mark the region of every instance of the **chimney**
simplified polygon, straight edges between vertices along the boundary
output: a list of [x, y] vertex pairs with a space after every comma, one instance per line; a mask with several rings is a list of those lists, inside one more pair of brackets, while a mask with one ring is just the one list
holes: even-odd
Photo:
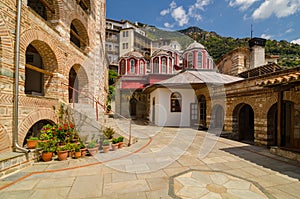
[[265, 49], [266, 39], [260, 38], [253, 38], [249, 40], [250, 54], [250, 69], [264, 65], [265, 65]]

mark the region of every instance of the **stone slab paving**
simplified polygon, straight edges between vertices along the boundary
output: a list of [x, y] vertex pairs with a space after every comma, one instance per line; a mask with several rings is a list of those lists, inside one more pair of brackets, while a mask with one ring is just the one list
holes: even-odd
[[73, 198], [144, 198], [148, 199], [173, 198], [300, 198], [299, 192], [300, 188], [300, 163], [280, 158], [269, 153], [268, 149], [221, 138], [204, 132], [186, 128], [165, 128], [150, 126], [143, 126], [133, 125], [133, 134], [139, 138], [138, 142], [129, 147], [107, 153], [100, 153], [93, 157], [87, 157], [79, 159], [71, 159], [61, 162], [55, 160], [47, 163], [39, 162], [30, 167], [0, 179], [0, 198]]

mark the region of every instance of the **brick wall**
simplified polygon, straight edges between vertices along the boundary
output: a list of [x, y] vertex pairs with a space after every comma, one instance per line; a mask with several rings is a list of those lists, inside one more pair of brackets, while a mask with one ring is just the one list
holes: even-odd
[[[87, 91], [93, 95], [101, 102], [105, 104], [107, 92], [107, 70], [104, 50], [105, 32], [105, 12], [106, 0], [101, 0], [93, 1], [88, 12], [83, 11], [81, 7], [75, 1], [47, 0], [54, 12], [47, 9], [47, 21], [36, 13], [33, 9], [27, 6], [27, 1], [23, 1], [22, 10], [20, 48], [19, 93], [19, 143], [21, 146], [29, 128], [35, 123], [44, 119], [55, 121], [54, 117], [52, 107], [59, 105], [59, 99], [68, 102], [68, 93], [69, 73], [72, 67], [84, 72], [81, 72], [86, 76], [78, 78], [85, 82], [82, 90]], [[2, 0], [0, 3], [0, 144], [0, 152], [11, 150], [12, 140], [13, 118], [13, 96], [14, 70], [15, 66], [14, 59], [15, 30], [16, 22], [16, 1], [8, 0]], [[38, 52], [43, 62], [43, 69], [48, 71], [54, 73], [54, 77], [44, 75], [44, 96], [32, 96], [24, 94], [25, 78], [25, 61], [26, 49], [31, 44]], [[78, 30], [78, 33], [88, 45], [84, 48], [79, 48], [70, 41], [70, 28], [72, 21]], [[92, 100], [85, 100], [85, 103], [92, 103]]]

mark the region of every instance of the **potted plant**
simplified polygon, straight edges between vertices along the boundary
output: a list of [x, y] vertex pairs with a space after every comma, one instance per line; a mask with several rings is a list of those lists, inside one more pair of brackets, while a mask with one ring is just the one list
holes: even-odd
[[89, 142], [87, 146], [87, 148], [90, 154], [93, 155], [97, 154], [98, 152], [98, 146], [95, 140], [93, 140]]
[[115, 134], [115, 130], [113, 128], [109, 127], [107, 127], [103, 132], [103, 133], [107, 139], [112, 139], [114, 134]]
[[84, 157], [86, 155], [87, 151], [87, 149], [85, 145], [81, 142], [80, 141], [79, 147], [80, 145], [81, 156]]
[[65, 160], [67, 159], [68, 155], [68, 150], [64, 147], [57, 147], [57, 154], [58, 158], [60, 161]]
[[72, 157], [74, 149], [73, 144], [71, 143], [67, 143], [64, 148], [68, 151], [68, 156], [71, 157]]
[[103, 152], [105, 153], [109, 152], [110, 148], [109, 144], [110, 146], [110, 140], [106, 139], [104, 139], [102, 145]]
[[52, 160], [53, 155], [53, 152], [57, 151], [56, 150], [56, 144], [57, 144], [55, 140], [53, 139], [54, 140], [50, 140], [46, 142], [38, 142], [37, 147], [41, 149], [42, 149], [42, 153], [41, 157], [45, 162], [48, 161]]
[[112, 141], [112, 147], [113, 151], [116, 151], [118, 147], [118, 142], [119, 142], [118, 138], [113, 138]]
[[46, 124], [48, 125], [44, 125], [40, 131], [40, 135], [39, 140], [43, 141], [47, 141], [53, 139], [54, 137], [54, 133], [56, 133], [56, 127], [50, 124]]
[[123, 148], [124, 144], [123, 139], [124, 141], [124, 137], [123, 136], [119, 136], [118, 139], [118, 148]]
[[74, 147], [74, 158], [76, 158], [76, 159], [81, 157], [81, 153], [80, 146], [79, 144], [75, 144]]
[[32, 149], [36, 148], [37, 143], [38, 141], [38, 137], [34, 137], [32, 136], [28, 139], [27, 140], [27, 148]]

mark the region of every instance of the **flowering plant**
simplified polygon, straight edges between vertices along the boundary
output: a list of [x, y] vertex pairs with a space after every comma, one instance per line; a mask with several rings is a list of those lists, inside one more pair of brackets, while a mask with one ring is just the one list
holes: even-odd
[[48, 140], [52, 139], [55, 135], [56, 134], [56, 130], [54, 129], [56, 129], [55, 125], [47, 124], [48, 125], [44, 125], [40, 131], [40, 135], [39, 138], [41, 140]]
[[57, 137], [60, 141], [60, 142], [64, 143], [72, 140], [77, 138], [79, 137], [75, 135], [78, 135], [76, 129], [75, 131], [75, 126], [74, 124], [70, 122], [71, 123], [66, 123], [57, 125], [56, 129], [56, 133]]

